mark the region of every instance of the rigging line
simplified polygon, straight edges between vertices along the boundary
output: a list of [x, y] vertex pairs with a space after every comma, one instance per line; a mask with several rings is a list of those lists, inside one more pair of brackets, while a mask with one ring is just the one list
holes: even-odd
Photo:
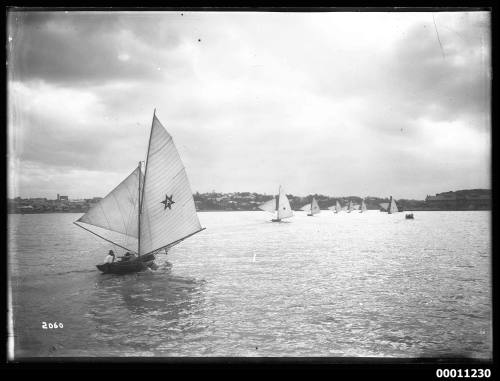
[[154, 123], [155, 119], [157, 119], [155, 113], [155, 108], [151, 126], [149, 139], [148, 144], [148, 148], [146, 158], [145, 166], [142, 184], [142, 191], [140, 195], [140, 202], [139, 215], [141, 215], [144, 202], [144, 195], [146, 187], [146, 178], [148, 171], [148, 166], [150, 157], [151, 141], [153, 133]]
[[118, 244], [88, 229], [83, 226], [82, 226], [75, 221], [76, 222], [73, 222], [75, 225], [91, 233], [108, 242], [112, 243], [112, 244], [124, 249], [133, 253], [135, 253], [135, 251], [133, 250]]
[[[131, 220], [134, 215], [137, 205], [135, 198], [131, 193], [129, 188], [127, 184], [127, 186], [126, 189], [129, 195], [129, 200], [130, 202], [133, 206], [132, 210], [131, 208], [126, 219], [126, 225], [125, 230], [127, 235], [129, 235], [129, 233], [128, 228], [129, 228], [131, 224]], [[124, 223], [125, 225], [125, 220]]]
[[[129, 227], [131, 223], [131, 219], [136, 209], [137, 205], [136, 198], [134, 193], [130, 191], [129, 185], [127, 183], [126, 188], [126, 190], [128, 194], [128, 198], [133, 207], [129, 212], [129, 214], [127, 217], [126, 223], [126, 227], [125, 229], [128, 234], [128, 227]], [[139, 183], [140, 181], [140, 176], [138, 176], [139, 178]], [[133, 172], [133, 173], [137, 171], [137, 169]]]
[[110, 228], [110, 224], [107, 216], [103, 206], [101, 202], [99, 202], [99, 204], [97, 205], [99, 205], [103, 215], [105, 218], [108, 225], [107, 224], [107, 229], [110, 230], [114, 230]]
[[120, 214], [124, 228], [125, 234], [129, 233], [128, 232], [124, 217], [123, 211], [122, 210], [121, 205], [117, 198], [116, 197], [116, 196], [113, 192], [113, 199], [115, 202], [117, 206], [120, 213]]
[[444, 59], [445, 59], [445, 55], [443, 47], [441, 42], [440, 39], [436, 24], [434, 16], [434, 14], [432, 14], [433, 21], [437, 37], [438, 41], [439, 44], [442, 52], [443, 58]]
[[184, 237], [170, 243], [159, 248], [153, 250], [143, 255], [146, 255], [163, 249], [168, 247], [169, 248], [174, 246], [184, 240], [206, 229], [207, 228], [202, 228], [190, 234], [189, 234]]

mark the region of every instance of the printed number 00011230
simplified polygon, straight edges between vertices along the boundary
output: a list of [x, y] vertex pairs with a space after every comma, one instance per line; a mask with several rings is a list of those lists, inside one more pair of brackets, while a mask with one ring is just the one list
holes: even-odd
[[491, 377], [491, 369], [440, 369], [440, 368], [436, 370], [436, 377], [439, 378], [487, 378]]

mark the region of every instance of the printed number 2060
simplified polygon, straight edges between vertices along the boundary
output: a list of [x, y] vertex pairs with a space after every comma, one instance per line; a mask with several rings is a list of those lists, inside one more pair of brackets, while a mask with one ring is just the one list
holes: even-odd
[[55, 323], [48, 322], [50, 323], [44, 322], [42, 322], [42, 328], [45, 329], [50, 329], [63, 328], [63, 323], [53, 322]]

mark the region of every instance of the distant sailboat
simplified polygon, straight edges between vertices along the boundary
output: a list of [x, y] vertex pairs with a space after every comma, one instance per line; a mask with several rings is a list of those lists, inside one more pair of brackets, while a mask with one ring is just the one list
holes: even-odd
[[272, 222], [280, 222], [282, 219], [292, 217], [293, 213], [289, 203], [289, 201], [284, 191], [280, 186], [279, 188], [278, 197], [274, 197], [274, 198], [258, 206], [260, 209], [272, 213], [276, 213], [276, 219], [272, 219]]
[[360, 213], [362, 213], [366, 211], [367, 210], [366, 205], [363, 199], [362, 201]]
[[305, 205], [300, 209], [308, 212], [307, 216], [312, 216], [315, 214], [316, 214], [320, 213], [320, 209], [318, 204], [315, 198], [313, 197], [311, 203]]
[[353, 201], [349, 201], [348, 208], [348, 213], [350, 213], [354, 210], [354, 206], [352, 202]]
[[388, 208], [388, 214], [390, 214], [394, 213], [399, 212], [398, 207], [395, 200], [390, 195], [390, 200]]
[[335, 212], [335, 213], [339, 213], [342, 209], [338, 201], [336, 201], [336, 205], [335, 206], [331, 206], [327, 209], [332, 210], [336, 211]]
[[336, 213], [339, 213], [342, 209], [340, 204], [337, 200], [336, 203], [335, 209]]
[[390, 203], [381, 203], [379, 204], [380, 208], [380, 212], [387, 212], [389, 204]]
[[[112, 273], [121, 274], [140, 271], [152, 266], [156, 255], [163, 251], [167, 254], [167, 250], [187, 238], [203, 230], [197, 215], [194, 201], [185, 169], [171, 136], [154, 114], [152, 123], [144, 173], [141, 169], [141, 161], [133, 172], [114, 189], [74, 223], [78, 226], [117, 246], [137, 255], [136, 258], [97, 265], [98, 269], [104, 273]], [[135, 242], [129, 248], [101, 235], [93, 227], [97, 227], [107, 231], [116, 232]]]

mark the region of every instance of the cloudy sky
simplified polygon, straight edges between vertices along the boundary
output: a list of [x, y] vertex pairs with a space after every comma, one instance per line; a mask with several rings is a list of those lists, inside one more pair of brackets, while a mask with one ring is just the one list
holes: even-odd
[[153, 12], [69, 12], [12, 12], [8, 18], [9, 196], [56, 198], [56, 193], [67, 194], [72, 198], [104, 196], [136, 167], [139, 160], [144, 160], [153, 110], [172, 135], [187, 169], [193, 191], [251, 191], [273, 194], [281, 183], [287, 192], [297, 195], [321, 193], [333, 196], [389, 196], [422, 199], [428, 194], [451, 190], [490, 187], [490, 92], [491, 70], [490, 18], [487, 12], [350, 13], [342, 12], [305, 13]]

